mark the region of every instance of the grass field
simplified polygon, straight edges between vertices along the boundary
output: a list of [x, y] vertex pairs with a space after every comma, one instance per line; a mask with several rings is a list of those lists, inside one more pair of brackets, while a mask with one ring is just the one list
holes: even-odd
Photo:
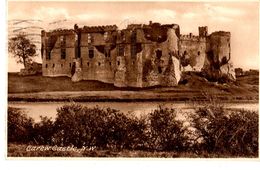
[[117, 89], [111, 84], [104, 83], [96, 81], [88, 81], [72, 82], [70, 77], [44, 77], [40, 75], [34, 76], [36, 75], [30, 76], [20, 76], [16, 73], [9, 73], [8, 76], [8, 93], [19, 93], [40, 92], [61, 91], [82, 91], [89, 90], [113, 90]]
[[174, 87], [160, 87], [138, 88], [122, 88], [116, 87], [112, 84], [103, 83], [98, 81], [88, 81], [72, 82], [69, 77], [44, 77], [40, 75], [36, 76], [20, 76], [16, 73], [8, 73], [8, 97], [9, 101], [62, 101], [66, 100], [81, 101], [91, 100], [95, 101], [102, 100], [128, 101], [129, 100], [166, 100], [185, 101], [195, 99], [203, 100], [204, 96], [203, 95], [204, 92], [214, 95], [222, 100], [228, 101], [232, 100], [258, 101], [259, 89], [258, 91], [259, 76], [257, 75], [239, 77], [236, 82], [233, 82], [225, 84], [220, 84], [212, 82], [209, 82], [203, 78], [193, 73], [190, 73], [183, 76], [185, 81]]

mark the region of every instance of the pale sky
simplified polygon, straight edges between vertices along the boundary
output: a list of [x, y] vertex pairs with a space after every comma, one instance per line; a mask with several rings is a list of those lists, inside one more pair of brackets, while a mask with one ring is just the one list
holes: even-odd
[[[69, 28], [73, 28], [74, 22], [81, 26], [86, 25], [102, 25], [115, 24], [121, 28], [130, 23], [143, 23], [148, 24], [149, 21], [158, 22], [165, 24], [175, 23], [180, 25], [181, 34], [187, 34], [191, 32], [196, 35], [198, 35], [198, 26], [208, 26], [209, 33], [221, 30], [231, 32], [231, 59], [235, 67], [241, 67], [246, 69], [259, 67], [259, 2], [49, 2], [39, 1], [37, 2], [9, 2], [8, 7], [8, 20], [15, 19], [39, 19], [46, 23], [66, 19], [70, 21]], [[18, 68], [13, 59], [9, 59], [9, 71], [16, 70]]]

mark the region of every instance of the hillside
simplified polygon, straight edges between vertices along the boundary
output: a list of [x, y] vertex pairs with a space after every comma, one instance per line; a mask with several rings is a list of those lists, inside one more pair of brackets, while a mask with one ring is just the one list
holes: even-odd
[[40, 75], [36, 76], [20, 76], [16, 73], [8, 73], [8, 97], [9, 101], [51, 101], [61, 101], [65, 100], [84, 101], [118, 100], [122, 101], [131, 100], [136, 100], [140, 101], [145, 100], [166, 100], [185, 101], [195, 99], [201, 100], [205, 99], [206, 95], [213, 95], [222, 100], [231, 101], [237, 101], [241, 100], [246, 101], [258, 101], [259, 89], [258, 90], [259, 76], [257, 75], [253, 75], [238, 77], [236, 82], [232, 82], [221, 84], [208, 81], [197, 73], [190, 73], [182, 74], [182, 78], [178, 86], [172, 87], [161, 87], [137, 88], [120, 88], [113, 85], [104, 83], [97, 81], [88, 81], [72, 82], [70, 78], [66, 77], [44, 77]]

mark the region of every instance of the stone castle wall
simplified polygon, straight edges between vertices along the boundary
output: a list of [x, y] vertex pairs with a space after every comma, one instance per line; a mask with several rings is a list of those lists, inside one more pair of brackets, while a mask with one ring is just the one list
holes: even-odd
[[[80, 49], [81, 47], [82, 68], [82, 75], [84, 80], [96, 80], [108, 83], [113, 83], [114, 81], [115, 62], [116, 50], [115, 48], [113, 49], [109, 47], [109, 45], [106, 46], [106, 43], [104, 39], [104, 35], [100, 33], [82, 33], [81, 40], [81, 44]], [[103, 51], [107, 48], [110, 52], [110, 56], [105, 56], [105, 51]], [[91, 58], [89, 53], [91, 49], [93, 52], [93, 58], [92, 56]]]
[[181, 68], [185, 71], [201, 71], [204, 65], [206, 54], [207, 49], [206, 48], [206, 37], [195, 36], [191, 34], [189, 35], [181, 35], [179, 42], [179, 55], [184, 57], [185, 59], [189, 59], [190, 61], [188, 66], [185, 66]]
[[[48, 36], [45, 34], [42, 38], [44, 42], [45, 40], [45, 50], [43, 50], [43, 59], [42, 70], [43, 76], [54, 76], [52, 77], [61, 76], [66, 76], [71, 77], [71, 71], [73, 64], [73, 60], [75, 57], [75, 36], [72, 32], [72, 34], [61, 34], [53, 33], [54, 40], [52, 49], [50, 52], [50, 59], [48, 53], [48, 48], [50, 48], [48, 45], [51, 40], [50, 39], [50, 35]], [[61, 36], [63, 36], [66, 40], [66, 47], [65, 45], [66, 52], [66, 56], [63, 60], [61, 57]]]
[[[42, 32], [42, 46], [43, 64], [42, 66], [43, 76], [65, 76], [72, 77], [72, 81], [89, 80], [95, 80], [113, 84], [119, 87], [145, 87], [158, 85], [167, 86], [172, 86], [177, 85], [180, 79], [181, 71], [189, 71], [187, 66], [182, 66], [182, 60], [188, 60], [188, 64], [192, 71], [201, 71], [205, 66], [210, 65], [207, 55], [208, 51], [212, 51], [214, 55], [221, 60], [225, 56], [230, 56], [230, 33], [222, 32], [213, 33], [207, 36], [207, 27], [199, 27], [199, 36], [189, 35], [180, 35], [180, 31], [179, 26], [175, 24], [167, 25], [162, 25], [158, 23], [151, 23], [148, 25], [129, 25], [126, 29], [118, 30], [116, 26], [110, 26], [88, 27], [79, 28], [75, 25], [74, 30], [59, 30], [51, 32]], [[64, 48], [66, 52], [64, 59]], [[64, 44], [64, 38], [66, 43]]]

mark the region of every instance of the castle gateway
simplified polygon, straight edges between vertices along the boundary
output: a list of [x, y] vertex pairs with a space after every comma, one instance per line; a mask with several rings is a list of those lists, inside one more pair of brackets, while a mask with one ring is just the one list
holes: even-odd
[[174, 86], [178, 84], [182, 71], [200, 71], [208, 69], [213, 61], [229, 61], [230, 57], [230, 32], [218, 31], [208, 35], [207, 27], [199, 27], [199, 36], [190, 35], [181, 35], [179, 25], [175, 24], [167, 24], [163, 25], [151, 22], [147, 25], [143, 24], [134, 24], [128, 25], [126, 29], [119, 30], [116, 25], [87, 27], [80, 28], [76, 25], [71, 30], [56, 30], [49, 32], [42, 31], [41, 37], [42, 41], [42, 60], [43, 58], [42, 70], [43, 76], [67, 76], [72, 78], [72, 81], [89, 80], [96, 80], [107, 83], [111, 83], [119, 87], [145, 87], [158, 85], [165, 86]]

